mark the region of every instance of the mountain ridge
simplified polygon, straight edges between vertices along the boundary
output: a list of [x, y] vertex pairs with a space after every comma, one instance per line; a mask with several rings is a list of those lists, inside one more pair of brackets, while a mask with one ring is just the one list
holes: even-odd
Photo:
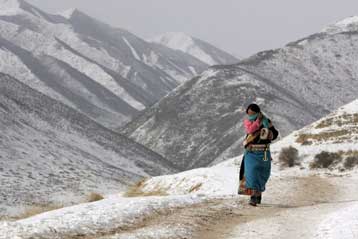
[[283, 136], [316, 120], [342, 105], [356, 98], [357, 94], [353, 89], [358, 88], [355, 56], [358, 52], [358, 45], [354, 43], [358, 38], [358, 34], [354, 31], [345, 31], [334, 34], [320, 32], [290, 43], [283, 48], [261, 52], [242, 60], [238, 64], [212, 67], [207, 71], [178, 88], [151, 108], [147, 110], [139, 117], [122, 128], [122, 132], [126, 135], [150, 148], [176, 163], [182, 170], [208, 166], [242, 153], [241, 142], [244, 136], [242, 128], [242, 121], [245, 116], [245, 108], [252, 102], [258, 103], [264, 111], [272, 120]]
[[[4, 61], [0, 71], [6, 69], [4, 73], [9, 74], [45, 94], [81, 111], [105, 126], [114, 129], [122, 125], [138, 115], [140, 111], [150, 106], [177, 86], [195, 75], [205, 70], [209, 66], [189, 55], [147, 42], [131, 33], [125, 30], [113, 27], [94, 18], [79, 10], [69, 11], [67, 16], [48, 14], [24, 1], [18, 6], [16, 0], [9, 6], [4, 6], [5, 11], [0, 12], [0, 37], [23, 50], [38, 60], [36, 64], [23, 64], [26, 59], [22, 59], [23, 55], [19, 50], [1, 52], [14, 61], [11, 63]], [[67, 67], [51, 67], [54, 74], [51, 80], [63, 82], [64, 74], [66, 75], [67, 89], [76, 93], [70, 98], [57, 88], [49, 86], [50, 79], [43, 79], [37, 75], [31, 74], [33, 68], [50, 67], [46, 62], [41, 62], [47, 57], [51, 57], [67, 64]], [[111, 91], [110, 98], [120, 102], [124, 109], [132, 109], [122, 111], [118, 107], [115, 109], [102, 100], [103, 97], [94, 92]], [[77, 86], [83, 83], [84, 79], [97, 83], [92, 85], [96, 90], [87, 87], [81, 88], [69, 88], [70, 83]], [[81, 101], [92, 107], [91, 112], [72, 102], [73, 101]], [[70, 68], [82, 74], [78, 79], [68, 72]], [[7, 11], [12, 6], [17, 10], [7, 15]], [[99, 117], [105, 112], [106, 117]], [[17, 76], [22, 72], [22, 77]]]
[[7, 216], [17, 216], [25, 208], [29, 208], [33, 205], [70, 205], [84, 201], [89, 194], [94, 192], [105, 194], [116, 193], [144, 177], [177, 171], [174, 165], [158, 154], [135, 142], [103, 126], [73, 109], [40, 93], [8, 75], [0, 73], [0, 128], [1, 132], [0, 141], [0, 180], [2, 187], [0, 209], [0, 217]]

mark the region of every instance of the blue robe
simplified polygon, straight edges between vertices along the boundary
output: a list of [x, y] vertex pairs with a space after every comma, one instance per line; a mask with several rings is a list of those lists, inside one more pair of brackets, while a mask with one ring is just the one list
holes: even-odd
[[[244, 158], [245, 162], [244, 167], [246, 184], [246, 188], [255, 190], [259, 192], [264, 192], [266, 188], [266, 184], [270, 176], [271, 172], [271, 156], [270, 151], [254, 151], [256, 152], [247, 151]], [[265, 156], [266, 153], [266, 158]]]

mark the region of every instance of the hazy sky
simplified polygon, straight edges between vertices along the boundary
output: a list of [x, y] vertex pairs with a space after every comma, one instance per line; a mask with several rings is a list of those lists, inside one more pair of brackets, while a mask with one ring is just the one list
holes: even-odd
[[144, 38], [148, 38], [164, 32], [173, 31], [184, 32], [207, 41], [229, 52], [239, 56], [247, 56], [262, 50], [280, 47], [291, 41], [301, 38], [318, 31], [329, 24], [353, 15], [358, 15], [358, 0], [228, 0], [27, 0], [31, 3], [49, 12], [54, 13], [70, 8], [77, 8], [92, 16], [118, 27], [126, 29]]

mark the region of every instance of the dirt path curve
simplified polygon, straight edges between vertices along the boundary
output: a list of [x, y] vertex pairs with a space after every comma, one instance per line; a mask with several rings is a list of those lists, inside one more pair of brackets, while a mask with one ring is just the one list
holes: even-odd
[[347, 195], [343, 194], [345, 190], [344, 186], [349, 179], [329, 177], [325, 178], [317, 177], [309, 177], [307, 178], [289, 178], [273, 180], [271, 187], [275, 187], [267, 193], [265, 203], [259, 207], [255, 208], [246, 206], [241, 212], [241, 216], [225, 219], [209, 227], [201, 229], [195, 238], [205, 239], [228, 239], [251, 238], [269, 239], [270, 238], [280, 239], [287, 238], [321, 238], [317, 231], [320, 224], [327, 216], [339, 210], [344, 210], [351, 203], [358, 203], [357, 186], [354, 193], [349, 185], [347, 185], [351, 193]]
[[[129, 231], [119, 231], [110, 235], [106, 235], [96, 238], [101, 239], [130, 239], [134, 238], [159, 239], [186, 239], [190, 238], [205, 239], [263, 238], [309, 238], [315, 231], [315, 227], [325, 215], [333, 212], [351, 201], [358, 200], [353, 198], [358, 194], [352, 194], [352, 199], [343, 194], [344, 188], [339, 187], [348, 179], [342, 178], [312, 176], [303, 178], [297, 177], [272, 178], [263, 199], [263, 204], [258, 207], [252, 207], [247, 204], [248, 197], [236, 196], [221, 198], [213, 198], [201, 204], [171, 210], [163, 214], [148, 220], [141, 226]], [[339, 201], [344, 197], [348, 201]]]

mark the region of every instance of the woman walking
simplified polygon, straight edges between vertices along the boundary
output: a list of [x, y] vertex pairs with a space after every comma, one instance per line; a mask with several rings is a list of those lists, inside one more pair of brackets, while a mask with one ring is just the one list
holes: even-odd
[[250, 195], [250, 205], [255, 206], [261, 203], [262, 197], [262, 192], [264, 192], [266, 188], [266, 184], [271, 174], [271, 164], [270, 143], [277, 138], [278, 132], [272, 124], [271, 120], [266, 117], [261, 111], [259, 106], [255, 104], [250, 104], [246, 111], [247, 117], [244, 121], [244, 125], [247, 136], [244, 142], [245, 151], [240, 170], [240, 183], [239, 194], [243, 194]]

